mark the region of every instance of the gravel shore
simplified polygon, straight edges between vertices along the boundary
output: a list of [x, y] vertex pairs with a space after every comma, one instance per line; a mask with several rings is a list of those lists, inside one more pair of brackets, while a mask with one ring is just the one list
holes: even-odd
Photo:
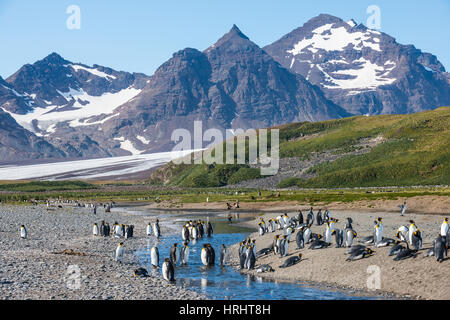
[[[402, 217], [397, 213], [381, 211], [348, 210], [332, 211], [331, 216], [340, 219], [335, 228], [344, 229], [346, 217], [351, 217], [354, 221], [353, 226], [358, 234], [357, 240], [372, 234], [373, 222], [377, 217], [383, 217], [384, 231], [384, 236], [393, 238], [398, 227], [402, 225], [409, 226], [408, 221], [412, 218], [423, 233], [424, 241], [423, 248], [415, 259], [411, 258], [401, 261], [393, 261], [393, 257], [388, 256], [390, 247], [379, 248], [371, 247], [376, 253], [372, 256], [364, 259], [346, 263], [346, 248], [335, 248], [334, 237], [332, 246], [326, 249], [312, 250], [308, 249], [309, 245], [298, 251], [294, 234], [289, 245], [289, 256], [282, 258], [272, 253], [257, 260], [255, 269], [261, 264], [270, 264], [276, 272], [266, 273], [258, 273], [254, 270], [242, 270], [244, 274], [257, 275], [268, 279], [290, 281], [295, 281], [320, 285], [333, 286], [350, 291], [355, 290], [361, 290], [377, 294], [393, 294], [399, 297], [418, 299], [450, 299], [450, 260], [448, 259], [441, 263], [436, 262], [435, 257], [425, 257], [425, 253], [440, 230], [440, 226], [445, 215], [409, 214]], [[281, 230], [261, 236], [257, 233], [253, 233], [250, 237], [256, 240], [256, 246], [257, 250], [267, 247], [271, 244], [276, 234], [282, 234]], [[378, 266], [380, 273], [380, 289], [369, 291], [367, 283], [370, 276], [374, 274], [371, 266]], [[303, 253], [302, 262], [285, 269], [278, 268], [286, 259], [299, 253]], [[237, 244], [230, 248], [230, 256], [234, 265], [238, 266]], [[313, 225], [312, 231], [323, 235], [325, 226], [319, 226]], [[274, 213], [268, 213], [263, 216], [266, 221], [279, 215]], [[255, 228], [258, 222], [254, 220], [242, 224]], [[298, 207], [303, 210], [306, 219], [307, 207]], [[289, 217], [295, 216], [296, 212], [290, 212]]]
[[[117, 212], [105, 213], [101, 207], [94, 216], [92, 208], [81, 208], [69, 206], [47, 210], [47, 206], [22, 206], [0, 205], [0, 285], [1, 299], [78, 300], [166, 300], [206, 299], [202, 295], [164, 281], [159, 273], [146, 278], [136, 278], [133, 274], [134, 269], [140, 267], [138, 257], [133, 254], [135, 250], [145, 247], [148, 240], [145, 231], [146, 224], [154, 219], [125, 212]], [[115, 222], [136, 226], [133, 239], [125, 239], [97, 237], [92, 235], [93, 223], [100, 223], [103, 219], [111, 225]], [[116, 247], [121, 240], [125, 243], [124, 260], [123, 264], [115, 262], [113, 258]], [[28, 239], [20, 239], [19, 228], [22, 224], [26, 226], [28, 233]], [[77, 286], [76, 273], [69, 273], [79, 270], [79, 289]], [[162, 226], [162, 234], [167, 231]]]

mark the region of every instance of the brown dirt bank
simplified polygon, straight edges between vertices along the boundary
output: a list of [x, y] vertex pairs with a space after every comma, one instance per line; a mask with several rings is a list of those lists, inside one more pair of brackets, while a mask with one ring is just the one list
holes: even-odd
[[[407, 213], [438, 214], [450, 214], [450, 196], [419, 196], [415, 197], [405, 198], [400, 197], [395, 200], [365, 200], [346, 203], [342, 202], [333, 202], [327, 204], [315, 202], [314, 207], [318, 207], [325, 208], [329, 210], [360, 210], [378, 212], [376, 211], [391, 212], [399, 212], [398, 206], [405, 201], [407, 202]], [[271, 202], [240, 202], [240, 211], [284, 212], [298, 210], [300, 206], [308, 206], [310, 204], [296, 201], [273, 201]], [[222, 210], [226, 209], [226, 201], [219, 202], [185, 203], [180, 203], [164, 201], [160, 203], [153, 203], [147, 206], [147, 208], [158, 209], [217, 210]]]

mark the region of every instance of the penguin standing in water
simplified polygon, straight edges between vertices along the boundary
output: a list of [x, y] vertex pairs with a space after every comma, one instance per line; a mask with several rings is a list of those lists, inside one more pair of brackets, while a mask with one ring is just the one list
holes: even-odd
[[99, 228], [97, 224], [98, 223], [94, 223], [93, 230], [93, 234], [94, 236], [98, 236], [99, 234]]
[[256, 261], [256, 259], [254, 251], [251, 246], [248, 246], [248, 248], [246, 254], [246, 258], [245, 265], [247, 270], [251, 270], [254, 269]]
[[175, 266], [178, 261], [178, 255], [179, 257], [177, 243], [174, 243], [170, 250], [170, 262]]
[[207, 244], [207, 249], [209, 253], [209, 257], [208, 264], [210, 266], [214, 266], [215, 262], [215, 251], [213, 247], [212, 248], [211, 244]]
[[203, 223], [200, 219], [197, 224], [198, 228], [198, 232], [199, 238], [203, 238], [204, 234], [204, 228]]
[[207, 222], [206, 231], [207, 237], [211, 237], [213, 233], [213, 229], [212, 225], [209, 221]]
[[208, 245], [204, 244], [201, 253], [201, 260], [203, 265], [208, 266], [209, 264], [210, 257], [210, 253], [207, 248], [207, 246]]
[[184, 225], [183, 224], [182, 231], [182, 237], [183, 241], [189, 241], [190, 239], [190, 233], [188, 228], [188, 224]]
[[24, 225], [21, 225], [20, 230], [20, 236], [22, 239], [26, 239], [27, 237], [27, 231]]
[[118, 262], [122, 263], [123, 261], [123, 250], [124, 252], [123, 245], [125, 245], [121, 242], [116, 249], [115, 254], [115, 261]]
[[171, 282], [175, 281], [175, 274], [174, 267], [170, 260], [171, 259], [166, 258], [165, 259], [162, 266], [162, 272], [163, 278], [167, 281]]
[[153, 225], [153, 232], [156, 238], [159, 238], [161, 234], [160, 232], [159, 219], [157, 219], [155, 223]]
[[159, 267], [159, 252], [158, 248], [154, 246], [154, 247], [151, 248], [151, 263], [154, 269], [160, 268]]
[[190, 249], [189, 248], [188, 243], [186, 240], [183, 244], [183, 246], [180, 251], [180, 259], [181, 265], [187, 265], [189, 258]]
[[[241, 241], [241, 246], [239, 250], [239, 257], [240, 269], [244, 269], [245, 268], [246, 256], [246, 248]], [[205, 263], [203, 261], [203, 248], [202, 250], [202, 261], [204, 265]]]
[[148, 223], [147, 227], [146, 228], [146, 232], [147, 236], [151, 236], [152, 232], [152, 228], [151, 223]]
[[222, 244], [221, 250], [220, 253], [220, 266], [225, 266], [225, 265], [227, 258], [228, 254], [227, 249], [225, 245], [226, 244]]

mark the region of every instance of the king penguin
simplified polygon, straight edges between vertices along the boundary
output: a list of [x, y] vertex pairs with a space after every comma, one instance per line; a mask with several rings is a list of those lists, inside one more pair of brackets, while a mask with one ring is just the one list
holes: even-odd
[[99, 234], [99, 228], [97, 223], [94, 223], [93, 230], [93, 234], [94, 236], [98, 236]]
[[170, 251], [170, 261], [173, 265], [174, 267], [177, 264], [178, 260], [178, 256], [179, 256], [177, 243], [174, 243], [171, 248]]
[[157, 219], [155, 223], [154, 221], [153, 228], [153, 232], [156, 238], [159, 238], [161, 234], [160, 233], [159, 219]]
[[172, 264], [168, 258], [165, 258], [165, 259], [162, 266], [162, 272], [163, 278], [167, 281], [171, 282], [175, 281], [175, 273], [174, 268]]
[[148, 223], [147, 227], [146, 228], [146, 232], [147, 236], [151, 236], [152, 232], [152, 228], [151, 223]]
[[444, 239], [440, 233], [437, 238], [433, 241], [433, 246], [434, 256], [436, 257], [436, 261], [441, 262], [443, 261], [446, 256], [447, 258], [447, 247]]
[[201, 253], [201, 260], [203, 265], [208, 266], [210, 257], [210, 254], [208, 250], [207, 251], [207, 246], [208, 245], [204, 244]]
[[159, 268], [159, 252], [158, 248], [154, 246], [154, 247], [151, 248], [151, 263], [154, 269]]
[[115, 253], [115, 261], [122, 263], [123, 261], [123, 249], [124, 251], [123, 246], [124, 245], [121, 241], [117, 247]]
[[189, 258], [190, 249], [188, 245], [189, 244], [188, 241], [185, 241], [183, 244], [183, 246], [180, 251], [180, 259], [181, 265], [187, 265]]
[[27, 231], [24, 225], [21, 225], [20, 230], [20, 235], [22, 239], [26, 239], [27, 237]]

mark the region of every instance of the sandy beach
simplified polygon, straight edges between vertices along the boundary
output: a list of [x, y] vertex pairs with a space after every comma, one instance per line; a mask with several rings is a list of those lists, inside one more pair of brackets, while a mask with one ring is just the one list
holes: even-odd
[[[0, 285], [1, 299], [78, 300], [123, 300], [206, 299], [202, 295], [178, 286], [170, 284], [163, 280], [159, 273], [146, 278], [135, 278], [132, 271], [140, 266], [134, 251], [145, 246], [148, 238], [145, 234], [145, 228], [150, 218], [119, 211], [105, 213], [103, 208], [99, 208], [95, 216], [92, 208], [78, 208], [67, 206], [61, 209], [55, 208], [49, 212], [45, 205], [35, 206], [18, 206], [0, 205]], [[92, 236], [93, 223], [99, 223], [103, 220], [111, 224], [115, 221], [135, 226], [134, 237], [127, 240], [110, 237], [106, 238]], [[115, 249], [120, 241], [125, 242], [124, 264], [117, 263], [113, 259]], [[75, 288], [73, 279], [68, 270], [69, 266], [77, 266], [80, 273], [80, 289]], [[27, 227], [28, 239], [21, 239], [18, 231], [21, 223]], [[162, 234], [167, 231], [162, 226]]]
[[[345, 248], [335, 248], [334, 237], [332, 246], [325, 249], [311, 250], [307, 247], [298, 251], [294, 234], [289, 245], [289, 256], [282, 258], [273, 254], [257, 259], [256, 266], [269, 263], [276, 271], [271, 273], [258, 273], [254, 270], [241, 272], [264, 277], [270, 279], [302, 282], [333, 286], [343, 289], [352, 290], [361, 290], [376, 294], [393, 294], [397, 296], [416, 299], [450, 299], [450, 280], [447, 276], [450, 272], [450, 260], [439, 263], [432, 257], [425, 257], [426, 250], [431, 247], [431, 243], [438, 233], [442, 222], [445, 216], [437, 214], [421, 214], [411, 213], [401, 217], [400, 213], [380, 210], [349, 209], [345, 210], [330, 210], [332, 217], [339, 219], [336, 228], [345, 229], [345, 218], [350, 217], [354, 220], [353, 226], [357, 233], [359, 239], [372, 234], [373, 222], [377, 217], [383, 217], [384, 231], [384, 236], [393, 238], [398, 227], [402, 225], [408, 225], [411, 218], [422, 231], [424, 244], [417, 257], [399, 261], [393, 261], [393, 257], [388, 256], [390, 247], [379, 248], [371, 247], [376, 253], [372, 256], [361, 260], [350, 262], [345, 261], [347, 257]], [[254, 232], [250, 237], [256, 240], [256, 246], [257, 250], [267, 247], [271, 244], [276, 234], [282, 234], [282, 230], [260, 236]], [[367, 284], [368, 278], [373, 272], [368, 273], [369, 266], [379, 266], [381, 285], [379, 290], [369, 290]], [[288, 257], [302, 253], [302, 261], [296, 265], [283, 269], [278, 268]], [[237, 245], [230, 248], [230, 255], [235, 266], [238, 266]], [[324, 234], [325, 226], [319, 226], [313, 225], [312, 232]], [[267, 213], [263, 216], [266, 221], [277, 216], [277, 213]], [[255, 228], [258, 222], [254, 220], [242, 224]], [[303, 210], [305, 219], [310, 207], [302, 206], [296, 208]], [[294, 216], [297, 212], [289, 212], [289, 217]], [[320, 207], [315, 207], [315, 214]]]

